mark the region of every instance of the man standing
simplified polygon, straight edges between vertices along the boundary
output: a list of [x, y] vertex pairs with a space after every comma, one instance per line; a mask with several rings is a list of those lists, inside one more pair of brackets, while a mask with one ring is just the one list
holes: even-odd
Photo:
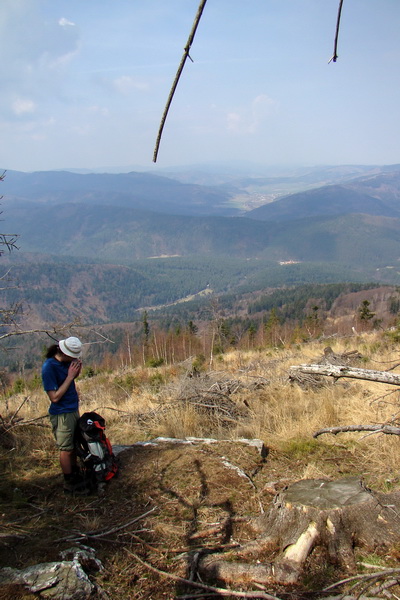
[[77, 465], [74, 447], [74, 435], [77, 421], [79, 417], [79, 399], [74, 380], [79, 376], [82, 366], [81, 358], [82, 342], [76, 337], [69, 337], [49, 347], [46, 354], [46, 359], [42, 368], [42, 376], [43, 386], [50, 399], [49, 415], [55, 440], [60, 452], [60, 463], [62, 472], [64, 476], [64, 491], [67, 493], [84, 494], [88, 492]]

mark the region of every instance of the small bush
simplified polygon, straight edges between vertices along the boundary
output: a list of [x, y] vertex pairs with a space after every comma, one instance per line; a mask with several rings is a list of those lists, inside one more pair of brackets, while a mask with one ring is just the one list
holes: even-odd
[[84, 379], [84, 377], [89, 378], [93, 377], [96, 375], [96, 371], [95, 370], [92, 366], [88, 365], [89, 366], [85, 366], [82, 370], [81, 375]]
[[149, 383], [153, 391], [159, 391], [159, 390], [161, 386], [164, 382], [164, 378], [162, 374], [160, 373], [156, 373], [149, 378]]
[[147, 360], [146, 362], [146, 366], [153, 368], [156, 368], [163, 365], [164, 363], [164, 359], [160, 357], [161, 358], [152, 358]]
[[121, 376], [114, 379], [115, 383], [119, 386], [126, 390], [131, 390], [138, 385], [138, 379], [133, 373], [129, 373], [124, 376]]
[[13, 394], [17, 394], [22, 393], [24, 392], [26, 388], [24, 380], [21, 378], [17, 378], [14, 383], [13, 388]]
[[204, 370], [205, 364], [205, 356], [202, 354], [198, 354], [194, 359], [192, 363], [192, 368], [194, 373], [203, 371]]

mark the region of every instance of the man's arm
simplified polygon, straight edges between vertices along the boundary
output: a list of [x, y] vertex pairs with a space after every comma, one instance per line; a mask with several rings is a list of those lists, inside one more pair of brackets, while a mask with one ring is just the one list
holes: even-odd
[[47, 393], [51, 401], [51, 402], [55, 403], [59, 402], [66, 392], [73, 381], [80, 373], [82, 365], [81, 361], [75, 361], [70, 364], [68, 371], [67, 377], [61, 385], [57, 390], [51, 390], [47, 391]]

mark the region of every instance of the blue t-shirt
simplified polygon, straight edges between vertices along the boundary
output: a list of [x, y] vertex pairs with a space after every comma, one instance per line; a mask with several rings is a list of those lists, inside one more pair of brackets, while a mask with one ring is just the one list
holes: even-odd
[[[42, 380], [44, 389], [46, 392], [51, 391], [57, 391], [65, 380], [67, 378], [70, 362], [61, 362], [54, 358], [49, 358], [44, 362], [42, 369]], [[56, 403], [51, 402], [49, 410], [49, 413], [54, 415], [64, 413], [74, 412], [78, 410], [79, 400], [78, 394], [75, 385], [75, 381], [73, 380], [63, 397]]]

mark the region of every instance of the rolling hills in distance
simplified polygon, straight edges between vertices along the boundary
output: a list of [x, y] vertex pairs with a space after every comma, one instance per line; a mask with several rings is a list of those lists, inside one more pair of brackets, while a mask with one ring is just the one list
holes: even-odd
[[8, 171], [1, 185], [4, 233], [17, 233], [20, 251], [2, 257], [4, 268], [12, 267], [12, 274], [22, 287], [3, 292], [3, 302], [26, 300], [31, 307], [32, 318], [43, 321], [67, 319], [71, 315], [82, 314], [87, 322], [108, 322], [137, 319], [141, 309], [169, 305], [185, 299], [195, 307], [212, 291], [218, 294], [240, 294], [291, 285], [348, 281], [399, 284], [400, 230], [400, 165], [378, 166], [348, 166], [294, 169], [278, 172], [255, 167], [207, 169], [193, 167], [166, 173], [74, 173], [67, 171], [27, 173]]

